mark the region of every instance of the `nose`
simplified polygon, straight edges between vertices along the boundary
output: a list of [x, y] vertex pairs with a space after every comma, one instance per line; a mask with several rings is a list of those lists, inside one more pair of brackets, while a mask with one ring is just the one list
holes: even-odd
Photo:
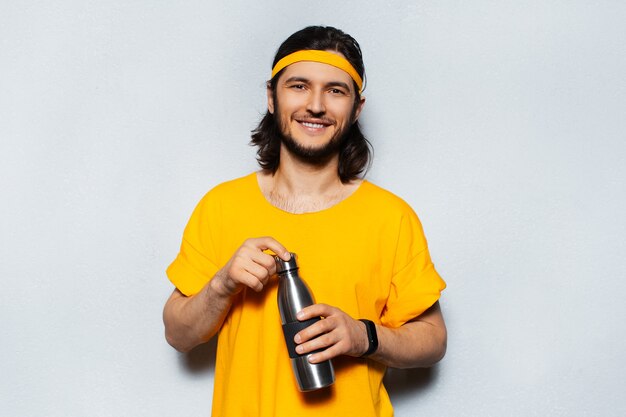
[[325, 108], [323, 91], [319, 90], [312, 90], [310, 93], [307, 105], [307, 110], [313, 114], [321, 114], [325, 113]]

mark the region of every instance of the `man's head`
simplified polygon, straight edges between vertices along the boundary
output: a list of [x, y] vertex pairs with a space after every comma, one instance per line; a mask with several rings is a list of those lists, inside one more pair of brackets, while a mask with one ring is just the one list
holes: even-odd
[[339, 154], [339, 177], [345, 182], [356, 178], [365, 171], [369, 164], [371, 155], [370, 145], [361, 132], [357, 120], [363, 104], [362, 83], [365, 78], [364, 66], [359, 45], [352, 37], [335, 28], [314, 26], [306, 28], [293, 34], [279, 47], [273, 62], [273, 75], [268, 84], [268, 111], [258, 127], [253, 132], [252, 143], [258, 146], [258, 160], [262, 168], [275, 172], [279, 165], [281, 144], [295, 156], [310, 164], [322, 164], [334, 155]]

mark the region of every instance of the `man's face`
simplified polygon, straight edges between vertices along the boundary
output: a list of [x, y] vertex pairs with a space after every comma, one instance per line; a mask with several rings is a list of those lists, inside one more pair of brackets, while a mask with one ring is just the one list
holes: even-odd
[[355, 107], [356, 94], [351, 77], [342, 70], [327, 64], [306, 61], [295, 63], [285, 68], [277, 82], [275, 101], [271, 90], [268, 90], [268, 109], [276, 118], [282, 133], [282, 142], [286, 149], [298, 158], [311, 163], [322, 163], [338, 152], [345, 134], [358, 117], [364, 102], [362, 97]]

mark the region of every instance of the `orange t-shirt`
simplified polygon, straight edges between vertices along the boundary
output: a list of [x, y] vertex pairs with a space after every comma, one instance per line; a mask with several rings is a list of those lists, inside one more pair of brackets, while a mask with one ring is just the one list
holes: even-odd
[[[400, 198], [365, 180], [354, 193], [333, 207], [313, 213], [293, 214], [276, 208], [265, 199], [258, 185], [256, 174], [251, 175], [221, 184], [205, 195], [194, 211], [185, 230], [180, 252], [167, 270], [168, 278], [186, 296], [196, 294], [230, 258], [247, 238], [271, 236], [297, 255], [301, 275], [313, 292], [316, 301], [338, 307], [354, 318], [364, 318], [389, 327], [398, 327], [418, 316], [437, 301], [445, 285], [432, 264], [421, 225], [413, 210]], [[240, 416], [297, 417], [328, 415], [393, 416], [391, 404], [382, 382], [386, 366], [371, 360], [344, 356], [333, 359], [336, 381], [329, 388], [307, 393], [298, 392], [284, 339], [277, 304], [277, 279], [273, 278], [261, 293], [243, 290], [233, 305], [219, 333], [214, 384], [213, 417], [236, 417]]]

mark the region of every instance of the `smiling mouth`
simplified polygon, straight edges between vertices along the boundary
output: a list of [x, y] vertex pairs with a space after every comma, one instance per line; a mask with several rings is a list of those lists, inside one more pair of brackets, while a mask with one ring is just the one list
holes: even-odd
[[307, 129], [314, 130], [323, 130], [333, 125], [333, 121], [323, 118], [298, 117], [296, 117], [295, 120], [297, 122], [302, 126]]
[[326, 125], [319, 123], [303, 122], [299, 122], [304, 126], [309, 128], [320, 129], [326, 127]]

